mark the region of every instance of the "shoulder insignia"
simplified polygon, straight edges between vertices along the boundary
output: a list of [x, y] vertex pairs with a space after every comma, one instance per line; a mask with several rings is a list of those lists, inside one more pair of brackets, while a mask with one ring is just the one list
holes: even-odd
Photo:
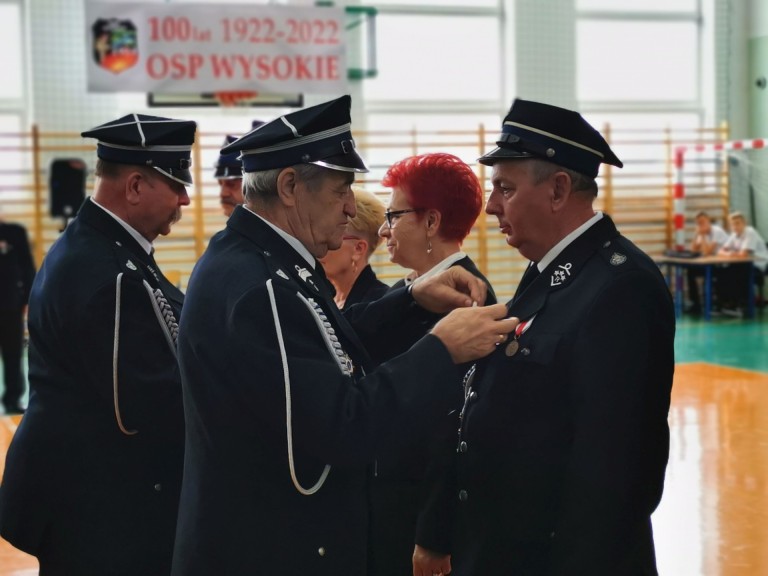
[[130, 269], [135, 271], [137, 270], [137, 266], [129, 259], [126, 263], [126, 267]]
[[620, 253], [616, 252], [614, 252], [611, 257], [610, 260], [610, 264], [616, 266], [618, 266], [626, 262], [627, 258], [626, 256]]

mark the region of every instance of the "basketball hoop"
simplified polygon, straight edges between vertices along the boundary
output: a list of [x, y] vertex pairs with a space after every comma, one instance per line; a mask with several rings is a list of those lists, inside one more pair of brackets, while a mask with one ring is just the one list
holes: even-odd
[[255, 91], [223, 91], [213, 93], [214, 98], [219, 102], [222, 107], [231, 107], [239, 105], [248, 105], [255, 98], [257, 98], [259, 93]]

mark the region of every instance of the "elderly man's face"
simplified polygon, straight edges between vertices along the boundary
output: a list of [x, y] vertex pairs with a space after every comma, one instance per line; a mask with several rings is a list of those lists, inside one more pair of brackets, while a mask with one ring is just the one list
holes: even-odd
[[352, 186], [354, 179], [354, 173], [330, 170], [325, 171], [321, 182], [308, 183], [299, 181], [297, 185], [295, 212], [298, 222], [294, 234], [316, 258], [322, 258], [330, 250], [337, 250], [342, 244], [348, 221], [357, 214]]
[[190, 201], [187, 189], [184, 185], [161, 174], [148, 170], [141, 170], [142, 177], [140, 182], [141, 198], [139, 223], [140, 233], [151, 242], [159, 235], [166, 235], [170, 233], [172, 225], [181, 220], [181, 207], [189, 205]]
[[237, 205], [243, 204], [244, 200], [242, 189], [242, 178], [231, 178], [229, 179], [219, 179], [218, 181], [220, 188], [220, 202], [225, 215], [229, 217], [232, 213]]
[[537, 184], [534, 180], [531, 168], [531, 161], [517, 159], [497, 162], [493, 165], [492, 178], [492, 191], [486, 206], [486, 213], [498, 217], [500, 231], [506, 235], [506, 242], [519, 250], [522, 255], [531, 260], [539, 261], [551, 247], [548, 223], [551, 216], [551, 182], [547, 179]]

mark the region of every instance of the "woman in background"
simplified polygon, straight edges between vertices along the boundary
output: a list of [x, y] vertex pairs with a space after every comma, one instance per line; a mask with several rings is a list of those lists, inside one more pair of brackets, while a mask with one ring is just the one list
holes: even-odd
[[[481, 212], [483, 204], [483, 189], [471, 167], [455, 156], [444, 153], [430, 153], [404, 159], [391, 166], [381, 182], [385, 186], [393, 189], [379, 234], [385, 241], [392, 262], [412, 271], [394, 286], [419, 282], [452, 266], [462, 266], [488, 285], [487, 305], [497, 302], [492, 287], [461, 247]], [[448, 534], [425, 533], [419, 526], [437, 526], [449, 533], [451, 528], [444, 522], [431, 520], [422, 523], [432, 512], [428, 506], [428, 500], [440, 491], [452, 489], [444, 483], [446, 467], [453, 465], [459, 414], [463, 397], [458, 380], [470, 366], [460, 366], [457, 375], [456, 408], [441, 421], [425, 423], [425, 428], [417, 430], [404, 424], [395, 427], [396, 431], [378, 450], [372, 473], [371, 490], [371, 527], [372, 564], [370, 573], [375, 576], [407, 576], [412, 574], [412, 561], [417, 531], [422, 542], [436, 546], [439, 551]], [[441, 316], [424, 312], [414, 305], [413, 315], [421, 315], [421, 323], [412, 330], [405, 329], [398, 339], [378, 342], [369, 352], [376, 362], [383, 362], [405, 351], [428, 332]]]
[[389, 289], [388, 285], [378, 280], [369, 263], [369, 259], [381, 242], [378, 231], [385, 219], [383, 205], [373, 194], [362, 191], [355, 191], [356, 215], [347, 225], [342, 245], [339, 249], [330, 251], [320, 260], [328, 278], [336, 290], [335, 300], [340, 310], [355, 303], [366, 302], [379, 298]]

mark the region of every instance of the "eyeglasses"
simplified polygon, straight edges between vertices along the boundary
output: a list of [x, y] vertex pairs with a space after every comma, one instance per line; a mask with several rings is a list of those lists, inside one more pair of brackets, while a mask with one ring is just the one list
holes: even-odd
[[425, 209], [406, 209], [394, 211], [385, 210], [385, 216], [388, 228], [392, 229], [399, 217], [404, 214], [423, 211]]

